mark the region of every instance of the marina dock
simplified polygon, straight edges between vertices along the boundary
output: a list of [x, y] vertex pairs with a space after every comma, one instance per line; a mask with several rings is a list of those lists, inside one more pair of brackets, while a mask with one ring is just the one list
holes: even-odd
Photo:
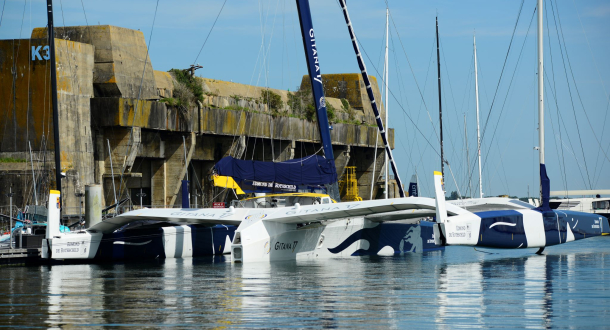
[[20, 248], [16, 249], [0, 249], [0, 266], [7, 265], [16, 265], [33, 264], [40, 263], [41, 248]]

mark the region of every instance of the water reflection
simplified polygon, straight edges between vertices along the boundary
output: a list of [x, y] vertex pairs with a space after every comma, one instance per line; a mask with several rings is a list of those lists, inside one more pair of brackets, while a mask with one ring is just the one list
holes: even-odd
[[438, 291], [437, 298], [438, 308], [436, 318], [441, 328], [451, 328], [454, 326], [448, 325], [447, 321], [456, 318], [473, 318], [473, 322], [469, 322], [468, 326], [480, 326], [484, 323], [482, 316], [485, 310], [485, 306], [483, 303], [483, 265], [479, 262], [474, 262], [463, 264], [451, 264], [440, 267], [438, 277]]
[[591, 239], [606, 246], [578, 252], [571, 250], [540, 256], [524, 252], [518, 255], [486, 254], [467, 249], [448, 249], [444, 252], [383, 257], [372, 257], [304, 262], [290, 262], [235, 265], [218, 258], [172, 259], [150, 263], [139, 263], [0, 268], [0, 326], [19, 327], [68, 327], [129, 325], [140, 328], [167, 326], [182, 328], [217, 327], [259, 327], [406, 328], [488, 328], [501, 327], [524, 328], [577, 327], [600, 328], [610, 319], [610, 288], [610, 271], [607, 267], [610, 248], [610, 241]]
[[[96, 276], [92, 276], [96, 269], [95, 265], [62, 265], [53, 267], [53, 272], [48, 272], [48, 267], [42, 267], [40, 272], [49, 274], [47, 285], [44, 286], [47, 290], [47, 301], [48, 317], [46, 321], [48, 327], [59, 327], [69, 324], [81, 323], [84, 319], [93, 324], [104, 324], [103, 310], [105, 310], [103, 294], [104, 288], [104, 284], [102, 280]], [[78, 313], [74, 313], [75, 310], [81, 311]]]

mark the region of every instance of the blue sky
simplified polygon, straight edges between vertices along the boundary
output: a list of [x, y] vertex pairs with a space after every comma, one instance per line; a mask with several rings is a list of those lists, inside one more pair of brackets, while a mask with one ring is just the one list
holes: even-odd
[[[521, 1], [408, 1], [388, 0], [392, 18], [390, 30], [390, 127], [396, 128], [396, 147], [394, 151], [402, 179], [407, 181], [417, 169], [424, 195], [432, 196], [432, 171], [440, 168], [438, 133], [438, 105], [434, 40], [435, 15], [439, 17], [441, 48], [445, 154], [461, 192], [468, 189], [468, 176], [464, 131], [464, 115], [466, 120], [473, 190], [477, 190], [475, 113], [472, 56], [472, 35], [476, 28], [479, 68], [479, 82], [482, 127], [489, 115], [489, 121], [482, 145], [484, 192], [486, 196], [505, 194], [524, 196], [538, 194], [538, 156], [533, 147], [537, 146], [536, 19], [527, 33], [535, 6], [535, 0], [525, 0], [501, 83], [496, 94], [496, 89]], [[160, 1], [151, 40], [150, 36], [156, 0], [110, 1], [55, 0], [55, 25], [109, 24], [141, 30], [149, 43], [151, 61], [155, 69], [185, 68], [196, 61], [205, 67], [197, 73], [205, 77], [291, 90], [296, 88], [306, 70], [295, 2], [290, 0], [228, 1], [200, 56], [195, 60], [224, 0], [198, 1]], [[606, 60], [610, 54], [610, 2], [563, 0], [552, 2], [563, 32], [557, 33], [550, 0], [546, 0], [545, 37], [546, 162], [551, 180], [551, 190], [572, 189], [610, 189], [610, 139], [607, 96], [610, 92], [610, 63]], [[323, 73], [358, 72], [357, 64], [337, 1], [310, 0]], [[383, 67], [382, 57], [385, 25], [385, 2], [381, 0], [349, 0], [348, 6], [370, 73], [378, 77]], [[46, 25], [45, 1], [0, 0], [4, 12], [0, 28], [0, 39], [28, 38], [32, 28]], [[448, 192], [457, 189], [448, 167], [445, 167]], [[558, 36], [567, 48], [560, 51]], [[490, 107], [495, 94], [495, 102], [490, 114]], [[600, 144], [607, 152], [600, 152]]]

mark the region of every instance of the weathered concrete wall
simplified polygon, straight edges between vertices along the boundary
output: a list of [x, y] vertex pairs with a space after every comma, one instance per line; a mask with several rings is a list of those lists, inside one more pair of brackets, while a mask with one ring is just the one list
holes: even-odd
[[168, 72], [154, 70], [154, 74], [157, 91], [159, 97], [164, 98], [169, 98], [173, 97], [174, 81], [172, 75]]
[[[96, 97], [113, 97], [149, 99], [159, 99], [155, 81], [155, 77], [150, 59], [147, 55], [147, 47], [143, 33], [140, 31], [108, 25], [94, 25], [88, 26], [55, 27], [56, 38], [70, 40], [93, 45], [95, 49], [95, 73], [93, 79]], [[35, 28], [32, 33], [32, 39], [45, 38], [47, 34], [47, 28]], [[145, 76], [142, 81], [143, 71]]]
[[[280, 139], [287, 140], [319, 142], [319, 131], [317, 123], [293, 117], [274, 117], [270, 115], [251, 112], [231, 110], [203, 108], [201, 110], [200, 133], [231, 135], [244, 135], [252, 137]], [[332, 145], [353, 145], [375, 147], [375, 135], [379, 133], [377, 127], [362, 125], [340, 124], [334, 124], [331, 133]], [[388, 133], [390, 146], [394, 148], [394, 129], [389, 129]], [[380, 138], [377, 145], [382, 146]]]
[[[79, 201], [76, 195], [83, 192], [85, 184], [103, 184], [104, 205], [114, 203], [114, 189], [118, 200], [131, 195], [134, 205], [139, 205], [134, 190], [141, 188], [147, 191], [147, 204], [160, 207], [180, 204], [180, 183], [188, 171], [192, 196], [199, 193], [198, 206], [215, 201], [229, 201], [233, 197], [221, 188], [213, 187], [210, 180], [211, 170], [216, 162], [229, 155], [239, 158], [272, 161], [283, 161], [321, 152], [317, 122], [304, 119], [308, 115], [303, 105], [290, 109], [289, 101], [296, 98], [305, 106], [311, 96], [306, 75], [299, 93], [271, 89], [284, 103], [280, 109], [270, 109], [261, 98], [265, 88], [199, 77], [205, 94], [203, 102], [189, 109], [176, 107], [156, 100], [173, 97], [174, 79], [170, 73], [153, 70], [150, 60], [146, 61], [146, 45], [141, 32], [106, 25], [102, 26], [57, 28], [57, 36], [70, 41], [56, 39], [60, 124], [62, 169], [68, 177], [63, 180], [64, 208], [78, 209]], [[53, 150], [48, 61], [41, 58], [31, 62], [31, 46], [45, 46], [46, 29], [34, 29], [32, 36], [42, 39], [0, 41], [0, 101], [0, 119], [0, 157], [14, 156], [27, 159], [27, 141], [32, 141], [32, 148], [36, 150], [43, 146], [48, 150]], [[361, 197], [368, 199], [371, 180], [378, 181], [383, 152], [379, 138], [377, 156], [372, 153], [378, 132], [360, 74], [323, 75], [328, 105], [334, 107], [336, 116], [331, 133], [336, 167], [340, 177], [346, 166], [357, 166]], [[18, 179], [25, 172], [3, 171], [12, 178], [0, 182], [20, 182], [22, 197], [31, 195], [26, 180]], [[394, 130], [389, 128], [390, 146], [394, 147]], [[372, 82], [375, 95], [379, 97], [377, 83], [373, 76]], [[340, 99], [347, 99], [351, 106], [346, 108]], [[46, 152], [47, 160], [53, 160], [53, 152]], [[140, 86], [143, 68], [145, 72], [141, 93]], [[374, 163], [378, 165], [375, 175], [371, 172]], [[52, 175], [46, 185], [54, 186]], [[108, 152], [108, 140], [112, 157], [112, 166]], [[188, 170], [184, 166], [190, 162]]]
[[[7, 102], [0, 102], [0, 155], [9, 152], [29, 152], [29, 141], [34, 151], [54, 149], [52, 118], [50, 75], [48, 53], [44, 48], [48, 42], [43, 39], [31, 40], [0, 40], [0, 99]], [[74, 207], [79, 205], [75, 195], [84, 190], [84, 185], [93, 182], [93, 150], [89, 109], [89, 99], [94, 95], [92, 82], [94, 46], [77, 42], [55, 39], [56, 55], [57, 89], [59, 117], [59, 127], [61, 138], [61, 169], [68, 174], [62, 185], [65, 207]], [[53, 159], [53, 152], [49, 157]]]
[[[200, 78], [202, 82], [204, 93], [216, 96], [227, 97], [239, 96], [243, 98], [257, 99], [261, 98], [262, 92], [268, 88], [263, 87], [243, 84], [207, 78]], [[280, 96], [285, 105], [288, 101], [288, 91], [269, 88], [269, 90]]]
[[[340, 99], [347, 99], [351, 107], [363, 111], [366, 121], [370, 123], [374, 123], [374, 115], [372, 109], [361, 74], [353, 73], [344, 73], [340, 74], [323, 74], [322, 77], [325, 97], [330, 97]], [[385, 107], [382, 101], [376, 77], [369, 76], [376, 102], [379, 106], [379, 110], [384, 117], [385, 115]], [[306, 90], [311, 91], [311, 83], [308, 75], [302, 77], [301, 90]]]

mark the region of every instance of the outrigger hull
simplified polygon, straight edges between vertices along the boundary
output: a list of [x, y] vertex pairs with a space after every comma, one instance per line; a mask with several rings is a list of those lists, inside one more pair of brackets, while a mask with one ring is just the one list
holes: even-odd
[[607, 234], [610, 228], [607, 218], [593, 214], [571, 211], [561, 211], [555, 210], [543, 212], [536, 210], [500, 210], [461, 215], [448, 218], [446, 222], [441, 225], [444, 239], [446, 245], [467, 245], [491, 248], [542, 248], [600, 235]]
[[43, 258], [49, 258], [49, 248], [51, 252], [50, 258], [57, 260], [81, 260], [104, 261], [137, 260], [145, 260], [169, 258], [179, 258], [221, 255], [230, 251], [230, 245], [237, 227], [220, 225], [216, 226], [189, 225], [169, 226], [152, 226], [148, 228], [140, 228], [114, 232], [109, 234], [93, 233], [87, 232], [68, 234], [53, 238], [47, 245], [46, 240], [43, 245]]

